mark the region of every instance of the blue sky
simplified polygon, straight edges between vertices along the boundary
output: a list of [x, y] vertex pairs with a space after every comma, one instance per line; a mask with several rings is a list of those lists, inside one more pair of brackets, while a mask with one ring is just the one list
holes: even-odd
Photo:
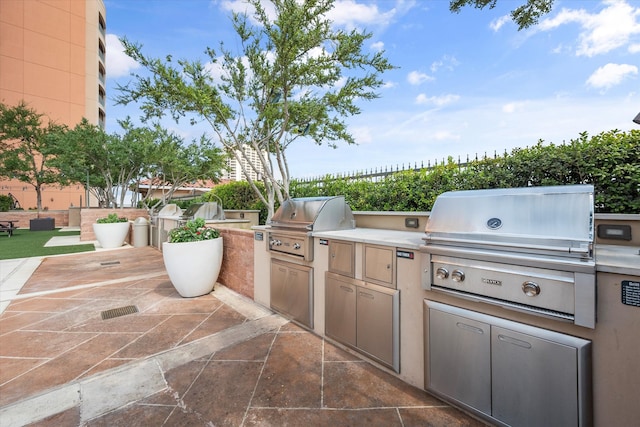
[[[499, 0], [495, 9], [464, 9], [459, 15], [448, 11], [449, 0], [337, 0], [331, 16], [335, 26], [364, 29], [374, 34], [366, 48], [372, 51], [383, 49], [390, 62], [398, 68], [382, 75], [385, 81], [379, 99], [361, 103], [362, 113], [347, 120], [358, 144], [334, 149], [300, 140], [287, 151], [292, 177], [299, 178], [432, 162], [451, 156], [465, 158], [535, 145], [540, 140], [556, 144], [576, 138], [585, 131], [592, 135], [615, 129], [626, 131], [640, 128], [631, 121], [640, 111], [640, 2], [634, 0], [578, 1], [555, 0], [553, 11], [532, 28], [520, 32], [509, 18], [509, 11], [526, 0]], [[137, 65], [123, 54], [118, 38], [124, 36], [143, 45], [143, 53], [153, 56], [206, 60], [205, 46], [217, 48], [221, 40], [231, 48], [237, 40], [229, 19], [232, 10], [245, 10], [244, 2], [237, 0], [105, 0], [107, 15], [107, 132], [119, 131], [116, 119], [140, 116], [136, 106], [113, 106], [116, 83], [125, 84]], [[198, 137], [207, 127], [167, 121], [163, 125], [189, 140]]]

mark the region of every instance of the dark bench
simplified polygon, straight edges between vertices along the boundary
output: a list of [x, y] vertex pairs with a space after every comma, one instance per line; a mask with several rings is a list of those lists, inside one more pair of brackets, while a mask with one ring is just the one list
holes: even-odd
[[18, 228], [18, 227], [14, 225], [12, 221], [1, 221], [0, 224], [0, 232], [8, 233], [8, 237], [10, 237], [13, 235], [13, 231]]

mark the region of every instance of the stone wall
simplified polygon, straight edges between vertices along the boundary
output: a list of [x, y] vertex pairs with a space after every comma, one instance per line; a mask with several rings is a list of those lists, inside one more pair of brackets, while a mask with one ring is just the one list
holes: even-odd
[[38, 215], [38, 211], [33, 211], [13, 210], [15, 211], [0, 212], [0, 220], [16, 220], [18, 221], [16, 225], [20, 228], [30, 228], [30, 219], [43, 218], [53, 218], [55, 227], [60, 228], [68, 225], [69, 214], [68, 210], [53, 210], [41, 211]]
[[[107, 217], [111, 213], [115, 213], [120, 217], [125, 217], [132, 221], [139, 217], [145, 217], [148, 221], [149, 217], [147, 209], [127, 208], [122, 209], [106, 208], [90, 208], [81, 210], [80, 227], [81, 231], [80, 238], [81, 241], [91, 241], [96, 239], [93, 230], [93, 224], [99, 218]], [[131, 230], [125, 241], [127, 242], [131, 242]]]
[[248, 230], [231, 228], [218, 228], [223, 239], [224, 250], [223, 261], [218, 281], [227, 287], [249, 298], [253, 299], [254, 295], [254, 263], [253, 240], [254, 234], [252, 230]]

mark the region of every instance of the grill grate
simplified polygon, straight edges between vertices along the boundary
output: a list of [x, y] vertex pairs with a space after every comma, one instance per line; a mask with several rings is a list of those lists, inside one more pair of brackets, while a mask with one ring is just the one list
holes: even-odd
[[131, 305], [130, 306], [126, 306], [112, 309], [103, 311], [101, 313], [102, 320], [106, 320], [130, 314], [138, 313], [138, 307]]
[[120, 264], [120, 261], [108, 261], [100, 263], [101, 266], [117, 265]]

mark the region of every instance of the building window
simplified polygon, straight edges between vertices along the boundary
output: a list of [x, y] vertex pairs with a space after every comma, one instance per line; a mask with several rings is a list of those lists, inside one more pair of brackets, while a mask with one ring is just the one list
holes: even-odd
[[100, 59], [103, 61], [101, 62], [105, 62], [106, 54], [106, 49], [104, 44], [102, 40], [98, 40], [98, 47]]
[[106, 115], [103, 109], [99, 108], [98, 111], [98, 125], [101, 127], [99, 128], [105, 129]]
[[100, 31], [103, 36], [106, 34], [106, 24], [104, 18], [101, 13], [98, 13], [98, 22]]
[[104, 85], [106, 84], [106, 71], [104, 66], [100, 61], [98, 65], [99, 74], [99, 78], [100, 82]]

